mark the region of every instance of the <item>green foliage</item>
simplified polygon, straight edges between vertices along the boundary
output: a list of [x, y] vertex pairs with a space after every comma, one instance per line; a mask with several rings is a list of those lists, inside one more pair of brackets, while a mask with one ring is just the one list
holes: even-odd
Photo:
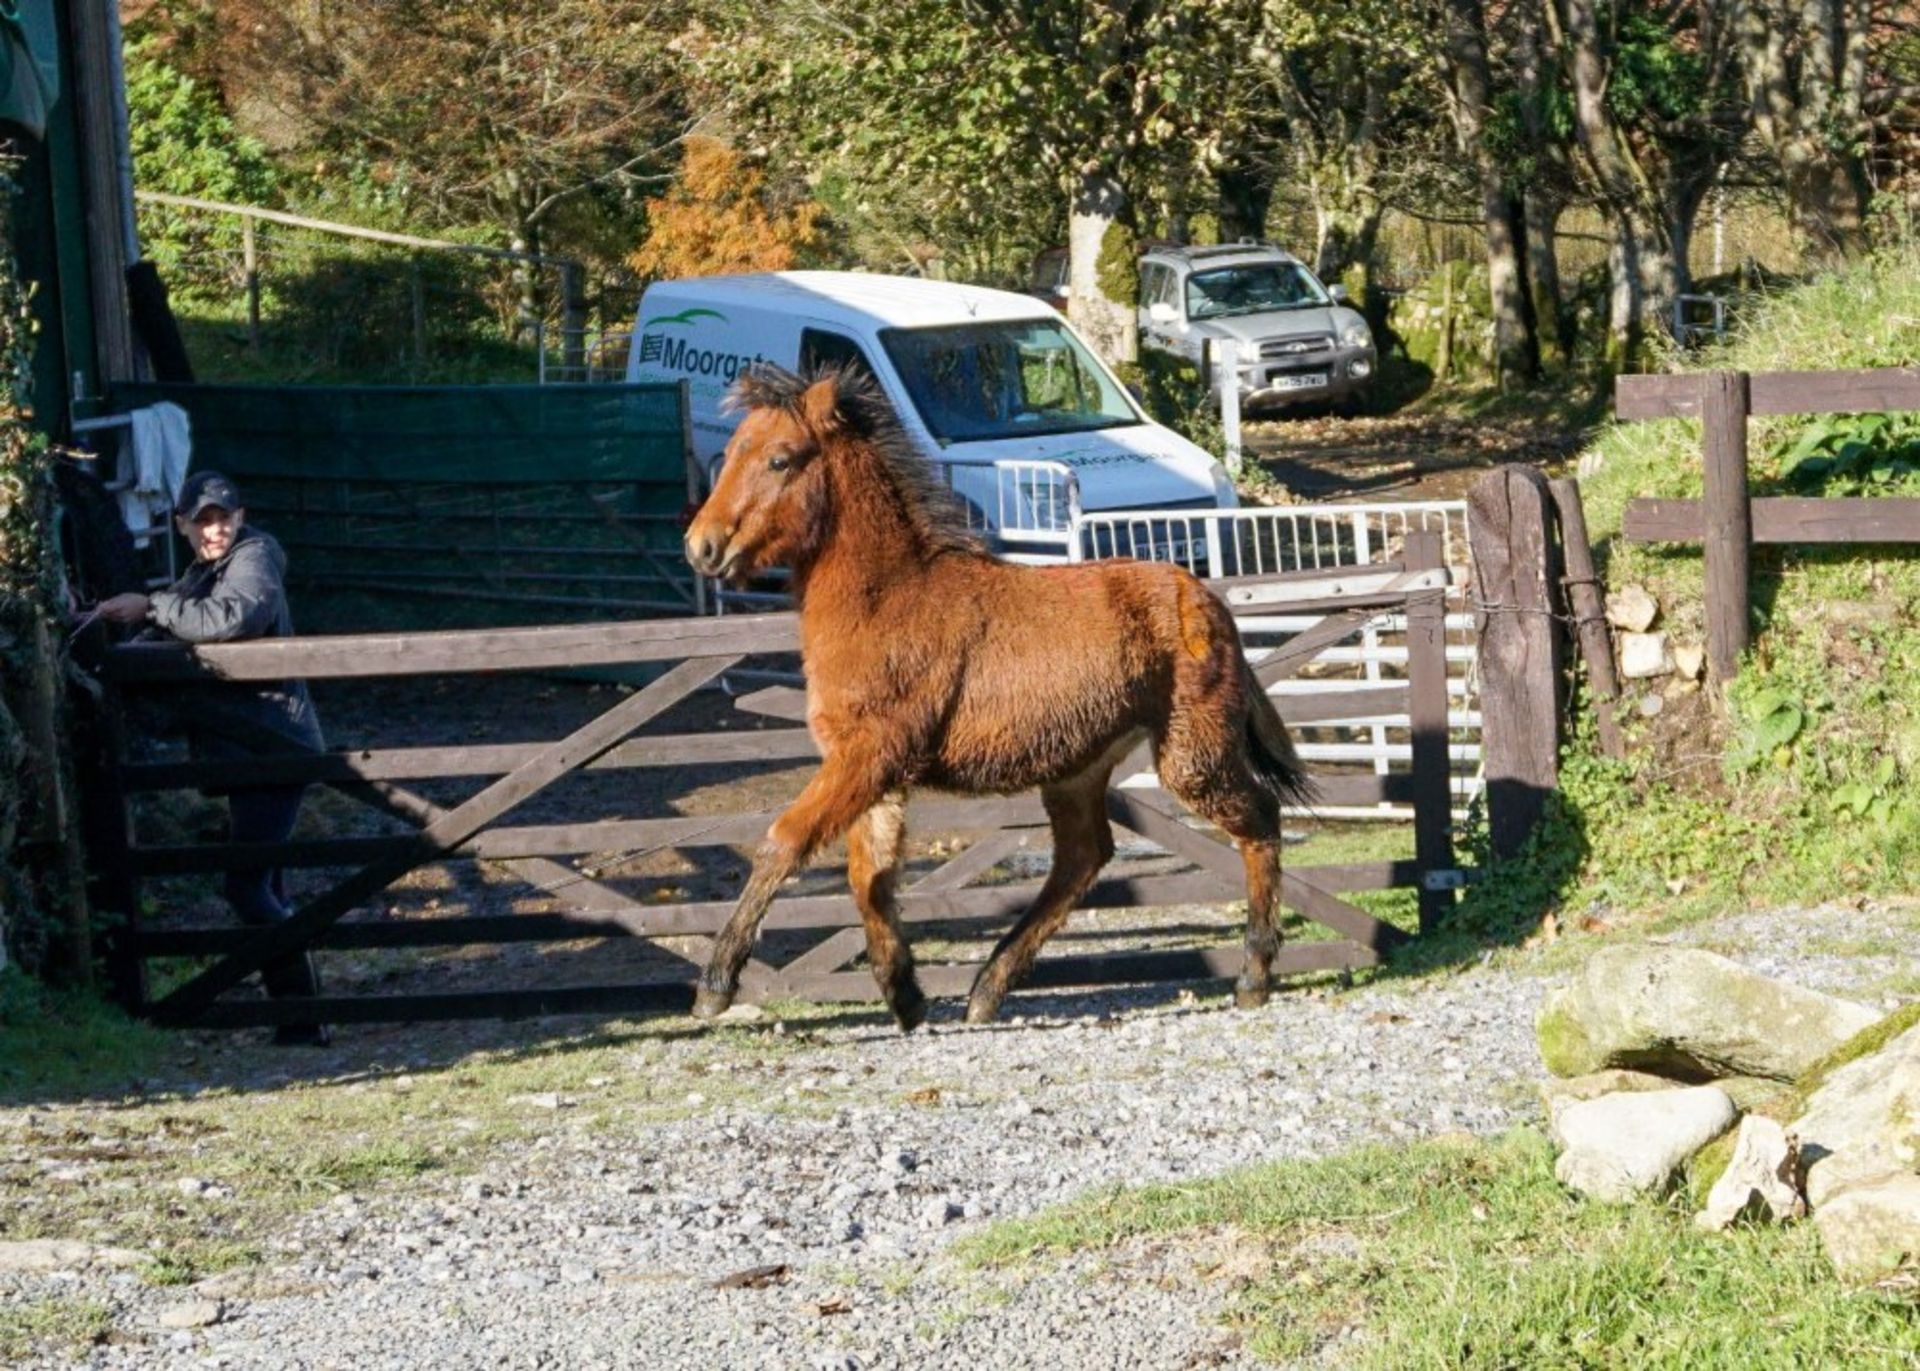
[[[124, 47], [130, 138], [136, 184], [140, 189], [207, 200], [266, 206], [277, 200], [277, 176], [262, 144], [239, 133], [217, 93], [171, 66], [158, 39], [147, 37], [130, 40]], [[142, 208], [142, 250], [158, 266], [173, 292], [185, 298], [226, 298], [240, 288], [240, 229], [237, 221], [216, 219], [168, 207], [149, 205]]]
[[1920, 420], [1910, 415], [1866, 414], [1817, 416], [1791, 443], [1783, 444], [1777, 455], [1779, 480], [1810, 495], [1857, 496], [1868, 494], [1912, 494], [1920, 490]]
[[1617, 118], [1629, 123], [1645, 119], [1649, 115], [1666, 122], [1703, 111], [1708, 95], [1707, 68], [1694, 43], [1669, 23], [1644, 14], [1631, 14], [1620, 25], [1606, 91], [1609, 107]]
[[1260, 1358], [1286, 1364], [1463, 1368], [1753, 1365], [1759, 1349], [1766, 1364], [1903, 1368], [1920, 1352], [1912, 1294], [1851, 1289], [1836, 1281], [1810, 1224], [1701, 1233], [1681, 1205], [1601, 1206], [1571, 1196], [1553, 1177], [1553, 1147], [1536, 1132], [1518, 1131], [1497, 1139], [1370, 1147], [1317, 1161], [1271, 1163], [1212, 1179], [1106, 1192], [1035, 1217], [1002, 1224], [960, 1245], [960, 1255], [979, 1264], [1002, 1264], [1150, 1238], [1198, 1246], [1229, 1239], [1257, 1273], [1238, 1293], [1228, 1315]]
[[1121, 363], [1114, 369], [1122, 381], [1136, 392], [1151, 419], [1177, 431], [1219, 459], [1225, 452], [1225, 435], [1208, 387], [1203, 383], [1197, 364], [1158, 349], [1142, 349], [1137, 363]]

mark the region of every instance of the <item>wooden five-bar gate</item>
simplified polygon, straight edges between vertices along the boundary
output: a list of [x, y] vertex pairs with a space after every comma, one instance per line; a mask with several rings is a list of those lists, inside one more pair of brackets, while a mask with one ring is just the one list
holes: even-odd
[[[129, 1006], [165, 1024], [234, 1027], [319, 1019], [339, 1023], [580, 1012], [685, 1011], [707, 942], [731, 911], [731, 901], [646, 902], [561, 859], [591, 853], [752, 847], [777, 811], [554, 823], [508, 822], [557, 781], [587, 771], [758, 763], [793, 767], [818, 754], [804, 726], [664, 732], [650, 726], [746, 658], [796, 650], [795, 616], [768, 614], [463, 632], [299, 638], [213, 646], [142, 644], [114, 648], [105, 667], [110, 719], [122, 717], [126, 697], [187, 682], [467, 677], [650, 665], [665, 672], [558, 740], [350, 750], [249, 761], [244, 779], [226, 762], [132, 760], [118, 747], [93, 840], [103, 903], [121, 917], [111, 956], [116, 987]], [[1410, 533], [1399, 560], [1338, 573], [1308, 572], [1211, 583], [1237, 615], [1320, 615], [1316, 623], [1257, 656], [1263, 684], [1310, 676], [1315, 657], [1391, 613], [1405, 621], [1405, 678], [1323, 694], [1282, 693], [1275, 702], [1295, 730], [1390, 714], [1410, 718], [1412, 766], [1382, 775], [1367, 766], [1320, 774], [1320, 795], [1327, 805], [1402, 803], [1415, 811], [1415, 859], [1286, 869], [1284, 903], [1335, 936], [1291, 941], [1274, 966], [1283, 974], [1367, 967], [1412, 935], [1341, 898], [1353, 890], [1417, 889], [1422, 931], [1442, 920], [1459, 882], [1451, 840], [1445, 597], [1450, 581], [1437, 534]], [[443, 947], [607, 937], [653, 939], [678, 967], [665, 981], [271, 1000], [227, 994], [265, 964], [303, 948]], [[912, 831], [965, 843], [901, 893], [903, 920], [991, 940], [1027, 906], [1040, 884], [1004, 867], [1022, 847], [1048, 848], [1037, 795], [960, 799], [922, 792], [908, 811]], [[250, 844], [144, 842], [134, 821], [137, 794], [235, 782], [322, 784], [407, 821], [407, 832]], [[1194, 826], [1167, 793], [1143, 781], [1144, 755], [1118, 770], [1108, 798], [1111, 818], [1151, 859], [1111, 866], [1081, 907], [1106, 910], [1228, 905], [1245, 900], [1241, 857], [1220, 834]], [[794, 954], [775, 964], [764, 940], [742, 983], [743, 998], [874, 999], [858, 917], [843, 884], [827, 893], [794, 892], [775, 901], [766, 924]], [[346, 873], [273, 927], [147, 925], [140, 883], [151, 878], [261, 866], [343, 869]], [[1027, 983], [1047, 987], [1232, 978], [1241, 960], [1238, 923], [1214, 926], [1212, 944], [1076, 954], [1061, 939]], [[424, 864], [473, 860], [550, 898], [547, 911], [395, 918], [365, 906]], [[923, 984], [931, 995], [964, 994], [979, 964], [956, 960], [922, 965]], [[147, 963], [177, 956], [203, 959], [191, 977], [156, 997], [147, 993]], [[776, 689], [736, 702], [775, 720], [794, 716], [794, 696]], [[469, 778], [466, 798], [445, 802], [446, 778]], [[443, 790], [439, 803], [408, 787], [429, 779]]]

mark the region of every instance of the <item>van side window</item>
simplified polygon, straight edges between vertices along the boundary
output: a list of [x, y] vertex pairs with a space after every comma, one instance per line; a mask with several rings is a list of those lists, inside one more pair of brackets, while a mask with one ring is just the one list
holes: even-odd
[[871, 363], [858, 343], [848, 337], [824, 330], [808, 328], [802, 330], [799, 369], [802, 374], [809, 374], [814, 367], [823, 364], [839, 366], [878, 384]]

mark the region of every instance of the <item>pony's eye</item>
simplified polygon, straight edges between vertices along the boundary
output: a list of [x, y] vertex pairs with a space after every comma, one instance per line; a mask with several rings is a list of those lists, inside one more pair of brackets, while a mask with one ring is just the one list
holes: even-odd
[[778, 454], [770, 457], [768, 464], [770, 471], [781, 472], [787, 470], [790, 465], [790, 458], [784, 454]]

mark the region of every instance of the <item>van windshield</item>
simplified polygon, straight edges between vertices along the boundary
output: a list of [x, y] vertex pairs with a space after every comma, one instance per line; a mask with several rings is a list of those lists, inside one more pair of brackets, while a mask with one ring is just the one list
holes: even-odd
[[956, 443], [1073, 432], [1138, 424], [1142, 421], [1125, 394], [1060, 323], [1047, 320], [1018, 320], [918, 329], [885, 329], [878, 335], [919, 414], [936, 440]]
[[1301, 265], [1290, 263], [1258, 263], [1194, 272], [1186, 282], [1187, 317], [1196, 320], [1318, 306], [1331, 302], [1316, 280]]

